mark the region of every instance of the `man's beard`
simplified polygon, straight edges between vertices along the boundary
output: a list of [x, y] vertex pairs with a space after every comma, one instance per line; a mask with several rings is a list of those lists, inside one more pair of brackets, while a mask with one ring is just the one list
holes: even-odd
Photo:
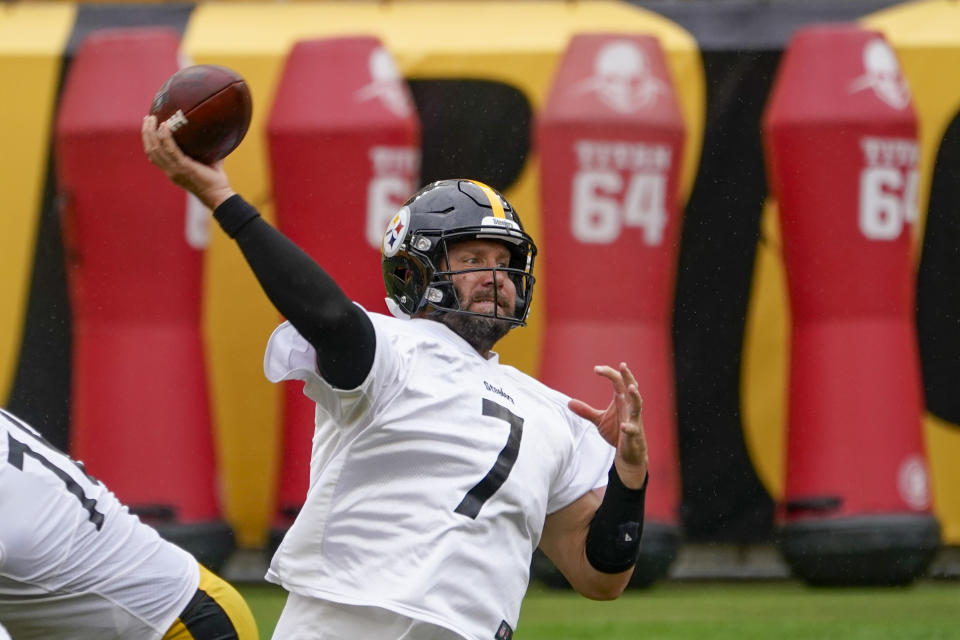
[[427, 318], [440, 322], [445, 325], [461, 337], [482, 355], [486, 355], [498, 341], [508, 333], [513, 325], [509, 320], [473, 315], [456, 312], [451, 312], [435, 310], [427, 314]]

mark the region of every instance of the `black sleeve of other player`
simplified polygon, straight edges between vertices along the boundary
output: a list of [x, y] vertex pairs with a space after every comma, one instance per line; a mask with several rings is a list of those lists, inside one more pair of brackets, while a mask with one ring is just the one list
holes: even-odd
[[308, 255], [279, 231], [262, 219], [255, 208], [235, 194], [217, 207], [213, 215], [226, 233], [235, 240], [264, 291], [275, 307], [316, 350], [318, 369], [325, 380], [336, 388], [353, 389], [361, 384], [372, 367], [375, 348], [375, 334], [370, 318], [345, 295], [330, 275]]

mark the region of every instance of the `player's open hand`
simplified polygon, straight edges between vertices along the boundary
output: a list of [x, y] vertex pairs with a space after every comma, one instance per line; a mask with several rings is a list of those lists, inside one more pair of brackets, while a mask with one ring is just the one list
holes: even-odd
[[612, 401], [606, 409], [597, 409], [580, 400], [572, 399], [568, 405], [571, 411], [595, 424], [601, 435], [617, 449], [615, 464], [621, 479], [626, 486], [638, 489], [644, 482], [647, 471], [648, 453], [642, 419], [642, 400], [636, 380], [626, 363], [621, 363], [618, 369], [602, 365], [596, 366], [593, 371], [611, 381], [614, 393]]
[[141, 134], [144, 151], [150, 161], [159, 168], [177, 185], [193, 194], [211, 210], [235, 193], [231, 188], [221, 160], [212, 165], [205, 165], [184, 154], [179, 148], [174, 140], [168, 124], [162, 123], [158, 128], [156, 116], [146, 116], [143, 121]]

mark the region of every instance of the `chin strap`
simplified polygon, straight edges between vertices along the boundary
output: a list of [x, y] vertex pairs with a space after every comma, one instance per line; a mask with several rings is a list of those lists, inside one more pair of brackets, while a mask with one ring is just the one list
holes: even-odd
[[407, 320], [411, 319], [411, 316], [403, 311], [397, 303], [390, 297], [386, 297], [385, 302], [388, 309], [393, 316], [397, 318]]

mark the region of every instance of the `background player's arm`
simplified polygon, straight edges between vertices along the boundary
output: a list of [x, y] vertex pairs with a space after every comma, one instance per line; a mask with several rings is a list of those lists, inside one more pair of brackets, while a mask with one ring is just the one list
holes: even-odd
[[[595, 372], [611, 381], [615, 396], [607, 409], [597, 409], [579, 400], [570, 400], [570, 410], [595, 424], [599, 432], [616, 450], [614, 466], [608, 474], [609, 482], [606, 492], [591, 492], [546, 518], [540, 547], [578, 592], [592, 599], [610, 599], [618, 597], [628, 583], [633, 571], [642, 530], [644, 503], [648, 463], [647, 448], [641, 415], [642, 401], [635, 377], [624, 362], [617, 370], [606, 366], [595, 367]], [[634, 545], [624, 544], [622, 538], [632, 532]]]
[[361, 384], [372, 367], [375, 345], [375, 334], [369, 317], [347, 297], [325, 270], [284, 235], [261, 218], [255, 208], [244, 201], [231, 187], [221, 162], [208, 166], [191, 159], [179, 150], [167, 125], [157, 126], [155, 117], [149, 116], [143, 121], [142, 138], [145, 152], [152, 163], [159, 167], [174, 183], [197, 196], [211, 210], [223, 229], [235, 240], [267, 296], [276, 308], [316, 350], [318, 370], [327, 382], [338, 388], [351, 389]]

